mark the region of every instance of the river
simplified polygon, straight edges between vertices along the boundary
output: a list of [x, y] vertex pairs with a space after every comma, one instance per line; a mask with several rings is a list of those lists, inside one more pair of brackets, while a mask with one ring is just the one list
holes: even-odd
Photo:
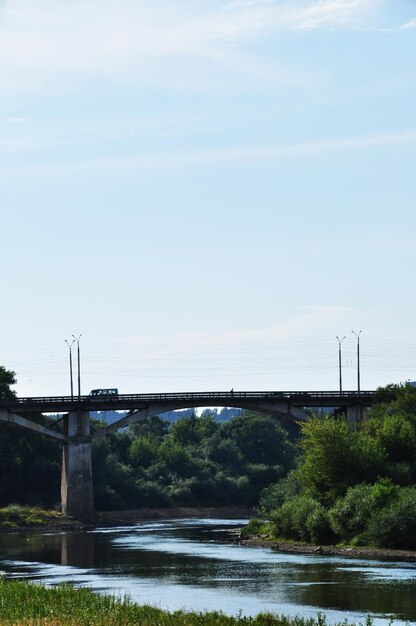
[[129, 594], [133, 600], [172, 610], [183, 608], [190, 610], [218, 610], [231, 615], [254, 615], [260, 612], [272, 612], [293, 616], [315, 617], [319, 611], [326, 615], [329, 623], [345, 620], [363, 622], [367, 613], [375, 617], [375, 624], [388, 624], [390, 615], [394, 614], [401, 620], [416, 624], [416, 564], [403, 562], [371, 560], [362, 558], [278, 553], [268, 548], [241, 546], [236, 541], [238, 529], [246, 520], [186, 519], [149, 522], [128, 526], [101, 528], [86, 532], [51, 532], [5, 533], [0, 535], [0, 568], [11, 578], [26, 578], [52, 585], [68, 582], [97, 591], [121, 595]]

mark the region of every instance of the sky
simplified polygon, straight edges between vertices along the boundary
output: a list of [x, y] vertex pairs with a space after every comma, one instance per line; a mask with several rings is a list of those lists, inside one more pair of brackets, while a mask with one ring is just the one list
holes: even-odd
[[[341, 360], [344, 389], [357, 389], [357, 339], [352, 330], [360, 334], [361, 389], [416, 379], [415, 201], [416, 125], [416, 0], [65, 0], [0, 0], [0, 364], [16, 372], [18, 396], [69, 394], [69, 340], [80, 335], [81, 391], [117, 386], [120, 393], [230, 390], [337, 390], [339, 381], [337, 337], [343, 339]], [[72, 347], [76, 380], [76, 343]]]

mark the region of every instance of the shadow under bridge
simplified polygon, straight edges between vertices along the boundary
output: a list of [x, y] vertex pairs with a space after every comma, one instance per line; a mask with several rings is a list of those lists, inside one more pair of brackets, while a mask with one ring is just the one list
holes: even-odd
[[[144, 395], [129, 398], [120, 395], [117, 405], [118, 410], [128, 409], [128, 413], [124, 417], [103, 429], [98, 431], [93, 435], [101, 435], [130, 425], [141, 421], [149, 417], [177, 410], [204, 407], [225, 407], [266, 413], [276, 417], [296, 422], [303, 422], [308, 419], [304, 409], [300, 404], [291, 402], [290, 394], [282, 392], [210, 392], [201, 393], [165, 394]], [[100, 410], [108, 410], [109, 406], [105, 401], [100, 404]], [[133, 402], [134, 407], [130, 407]]]

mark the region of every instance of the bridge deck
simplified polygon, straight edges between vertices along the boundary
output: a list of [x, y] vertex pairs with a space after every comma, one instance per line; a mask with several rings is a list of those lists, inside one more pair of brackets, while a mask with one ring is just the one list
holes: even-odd
[[229, 391], [227, 392], [198, 392], [143, 394], [121, 394], [117, 396], [94, 396], [90, 395], [78, 397], [62, 396], [38, 397], [24, 397], [0, 400], [0, 408], [15, 412], [19, 414], [32, 412], [53, 413], [75, 411], [132, 410], [151, 405], [155, 403], [165, 405], [167, 410], [176, 404], [193, 407], [204, 406], [222, 406], [237, 407], [248, 402], [285, 402], [294, 407], [306, 407], [310, 408], [329, 407], [344, 407], [354, 405], [371, 406], [374, 400], [375, 391], [363, 391], [359, 394], [355, 391], [345, 391], [341, 394], [335, 391]]

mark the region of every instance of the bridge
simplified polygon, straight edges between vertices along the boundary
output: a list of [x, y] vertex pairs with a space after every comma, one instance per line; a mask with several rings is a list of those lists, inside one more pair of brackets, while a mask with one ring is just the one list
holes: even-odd
[[[92, 439], [158, 414], [185, 408], [210, 407], [230, 407], [266, 413], [279, 418], [301, 423], [308, 419], [307, 410], [315, 408], [333, 408], [345, 412], [353, 427], [362, 417], [363, 411], [373, 404], [375, 391], [349, 391], [338, 392], [330, 391], [232, 391], [226, 392], [210, 392], [176, 393], [71, 396], [31, 397], [0, 399], [0, 421], [16, 425], [59, 440], [63, 443], [61, 490], [62, 512], [80, 519], [92, 520], [94, 516], [91, 450]], [[107, 410], [125, 412], [118, 421], [91, 433], [90, 413]], [[44, 425], [36, 421], [36, 415], [63, 413], [63, 429], [59, 430]]]

